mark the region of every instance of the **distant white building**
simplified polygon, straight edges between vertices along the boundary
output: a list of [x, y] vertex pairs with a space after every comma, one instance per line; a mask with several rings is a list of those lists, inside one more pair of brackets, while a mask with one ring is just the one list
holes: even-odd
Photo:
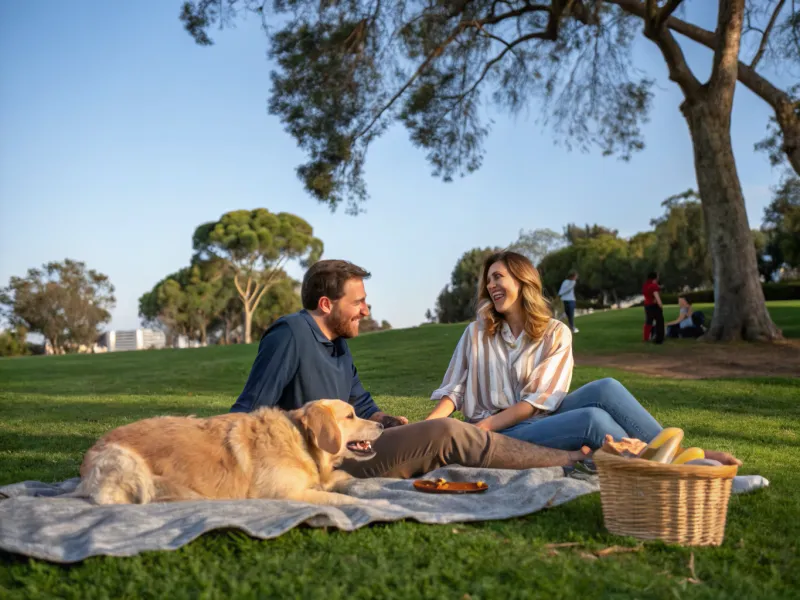
[[164, 332], [157, 330], [140, 328], [135, 330], [113, 330], [105, 332], [100, 338], [99, 345], [106, 347], [108, 352], [137, 350], [152, 349], [161, 349], [166, 347], [166, 336]]

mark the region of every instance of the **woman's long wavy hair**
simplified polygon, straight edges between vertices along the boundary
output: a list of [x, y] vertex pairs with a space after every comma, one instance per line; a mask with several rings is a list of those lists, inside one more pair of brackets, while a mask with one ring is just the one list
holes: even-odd
[[541, 279], [537, 270], [529, 259], [519, 253], [511, 251], [500, 251], [489, 256], [484, 262], [479, 283], [477, 319], [482, 322], [488, 335], [495, 335], [504, 318], [502, 314], [497, 311], [488, 291], [488, 272], [491, 266], [498, 262], [503, 262], [512, 276], [520, 283], [520, 296], [526, 317], [525, 321], [524, 330], [531, 340], [536, 341], [542, 338], [552, 316], [552, 310], [548, 301], [544, 296]]

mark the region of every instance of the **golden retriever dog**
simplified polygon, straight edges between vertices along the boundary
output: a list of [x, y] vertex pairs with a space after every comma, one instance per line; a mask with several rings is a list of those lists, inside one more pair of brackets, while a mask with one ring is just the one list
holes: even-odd
[[352, 476], [336, 468], [346, 457], [365, 461], [375, 455], [371, 443], [380, 436], [383, 428], [379, 423], [357, 418], [351, 405], [339, 400], [318, 400], [288, 413], [274, 408], [261, 409], [251, 413], [233, 413], [210, 418], [180, 417], [160, 417], [143, 420], [114, 429], [101, 438], [86, 454], [80, 469], [81, 482], [73, 496], [87, 497], [97, 504], [117, 504], [206, 499], [288, 499], [318, 504], [341, 505], [362, 502], [355, 498], [332, 491]]

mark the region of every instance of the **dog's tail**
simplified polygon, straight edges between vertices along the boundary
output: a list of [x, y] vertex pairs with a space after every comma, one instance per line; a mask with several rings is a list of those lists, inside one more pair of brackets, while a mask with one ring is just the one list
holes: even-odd
[[96, 504], [129, 504], [134, 503], [143, 504], [151, 502], [155, 499], [156, 493], [153, 476], [145, 460], [133, 450], [116, 444], [110, 443], [89, 451], [81, 469], [81, 481], [78, 487], [70, 496], [88, 498]]

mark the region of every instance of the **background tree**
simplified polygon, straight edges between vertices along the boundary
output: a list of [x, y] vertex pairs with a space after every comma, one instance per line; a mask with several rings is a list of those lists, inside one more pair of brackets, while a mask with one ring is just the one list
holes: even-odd
[[[646, 280], [647, 274], [657, 269], [656, 244], [657, 239], [655, 231], [646, 231], [635, 234], [628, 240], [629, 248], [629, 254], [634, 276], [636, 280], [642, 283]], [[641, 289], [637, 289], [636, 294], [640, 293]]]
[[618, 234], [618, 230], [605, 227], [597, 224], [589, 225], [588, 224], [583, 227], [571, 223], [565, 226], [563, 236], [567, 243], [571, 244], [575, 244], [580, 240], [595, 238], [602, 236], [607, 236], [616, 237]]
[[532, 230], [520, 230], [519, 237], [510, 247], [510, 249], [520, 253], [527, 257], [537, 267], [544, 256], [565, 245], [566, 241], [564, 236], [550, 229], [543, 228]]
[[184, 287], [184, 283], [188, 278], [190, 266], [175, 273], [169, 275], [155, 285], [152, 290], [142, 295], [139, 300], [139, 315], [145, 325], [157, 328], [164, 331], [167, 339], [167, 345], [173, 347], [177, 345], [178, 338], [182, 336], [193, 339], [192, 331], [188, 311], [188, 300]]
[[491, 254], [498, 251], [498, 248], [474, 248], [464, 253], [457, 262], [451, 274], [450, 283], [440, 293], [437, 299], [436, 306], [437, 319], [441, 323], [450, 323], [466, 321], [475, 318], [476, 308], [475, 302], [477, 298], [479, 280], [484, 260]]
[[369, 306], [370, 311], [370, 315], [362, 319], [359, 326], [359, 330], [363, 333], [387, 330], [391, 329], [391, 325], [387, 320], [383, 320], [379, 323], [372, 315], [372, 305]]
[[659, 272], [661, 285], [667, 289], [677, 291], [702, 287], [709, 288], [712, 281], [712, 260], [708, 251], [703, 212], [697, 193], [692, 189], [680, 194], [674, 195], [662, 202], [665, 212], [662, 216], [651, 220], [655, 235], [655, 269]]
[[595, 293], [601, 296], [603, 305], [618, 303], [620, 298], [632, 295], [641, 288], [641, 283], [636, 277], [630, 255], [628, 242], [613, 235], [605, 234], [598, 236], [579, 240], [575, 245], [577, 251], [579, 279]]
[[783, 267], [788, 267], [794, 269], [800, 269], [800, 178], [793, 176], [788, 176], [774, 191], [773, 200], [765, 209], [762, 227], [766, 237], [765, 252], [770, 258], [769, 265], [770, 275]]
[[0, 357], [22, 356], [29, 353], [28, 345], [26, 340], [28, 331], [23, 327], [19, 325], [10, 329], [0, 331]]
[[30, 269], [26, 277], [11, 277], [9, 285], [0, 293], [0, 303], [3, 307], [6, 320], [14, 327], [24, 327], [28, 332], [41, 334], [50, 344], [55, 353], [62, 353], [67, 350], [78, 349], [81, 345], [92, 347], [99, 334], [98, 327], [110, 321], [110, 310], [115, 306], [114, 288], [106, 275], [87, 268], [84, 262], [67, 259], [62, 262], [53, 262], [45, 264], [42, 269]]
[[225, 213], [218, 221], [204, 224], [196, 229], [193, 239], [193, 247], [198, 258], [205, 260], [220, 260], [232, 271], [234, 283], [242, 303], [244, 336], [245, 343], [250, 343], [253, 313], [270, 286], [279, 278], [287, 261], [297, 258], [302, 266], [307, 266], [318, 260], [322, 253], [323, 243], [313, 236], [313, 229], [304, 219], [288, 213], [274, 214], [262, 208], [250, 211], [242, 210]]
[[[640, 126], [650, 109], [652, 81], [630, 65], [630, 50], [638, 32], [655, 44], [661, 53], [671, 78], [685, 97], [681, 109], [689, 129], [714, 268], [716, 305], [708, 339], [774, 339], [781, 336], [766, 310], [730, 137], [730, 120], [737, 77], [773, 107], [782, 135], [781, 147], [789, 156], [800, 139], [800, 118], [789, 94], [770, 82], [756, 69], [779, 51], [785, 64], [796, 64], [797, 15], [794, 1], [717, 0], [717, 28], [712, 32], [674, 17], [683, 0], [553, 0], [535, 4], [526, 0], [383, 3], [373, 0], [338, 3], [303, 1], [272, 4], [242, 0], [185, 2], [181, 18], [190, 34], [201, 44], [211, 44], [207, 31], [213, 24], [225, 25], [247, 8], [280, 25], [271, 35], [272, 54], [277, 63], [270, 106], [311, 159], [297, 171], [310, 192], [334, 207], [345, 198], [355, 204], [364, 197], [363, 164], [368, 145], [396, 119], [409, 128], [412, 141], [426, 150], [435, 174], [447, 178], [479, 168], [482, 158], [482, 142], [489, 130], [478, 109], [488, 98], [513, 111], [521, 110], [533, 98], [544, 98], [544, 113], [569, 142], [583, 146], [598, 145], [604, 153], [627, 157], [644, 146]], [[704, 82], [688, 66], [675, 31], [706, 46], [713, 52], [711, 74]], [[739, 60], [744, 19], [749, 33], [760, 31], [761, 39], [748, 66]]]
[[282, 272], [265, 294], [253, 316], [253, 327], [258, 333], [259, 339], [270, 325], [276, 320], [282, 316], [299, 311], [302, 307], [299, 291], [300, 283]]
[[232, 294], [224, 289], [225, 282], [224, 275], [224, 265], [218, 261], [195, 261], [186, 274], [186, 278], [182, 283], [190, 329], [195, 332], [198, 340], [201, 344], [206, 345], [208, 338], [208, 327], [224, 308]]
[[558, 291], [563, 281], [571, 270], [577, 270], [579, 274], [578, 284], [576, 286], [576, 295], [586, 299], [596, 296], [597, 290], [590, 290], [584, 280], [584, 276], [579, 267], [580, 258], [577, 247], [572, 244], [547, 254], [540, 262], [538, 267], [546, 296], [552, 300], [556, 300]]

